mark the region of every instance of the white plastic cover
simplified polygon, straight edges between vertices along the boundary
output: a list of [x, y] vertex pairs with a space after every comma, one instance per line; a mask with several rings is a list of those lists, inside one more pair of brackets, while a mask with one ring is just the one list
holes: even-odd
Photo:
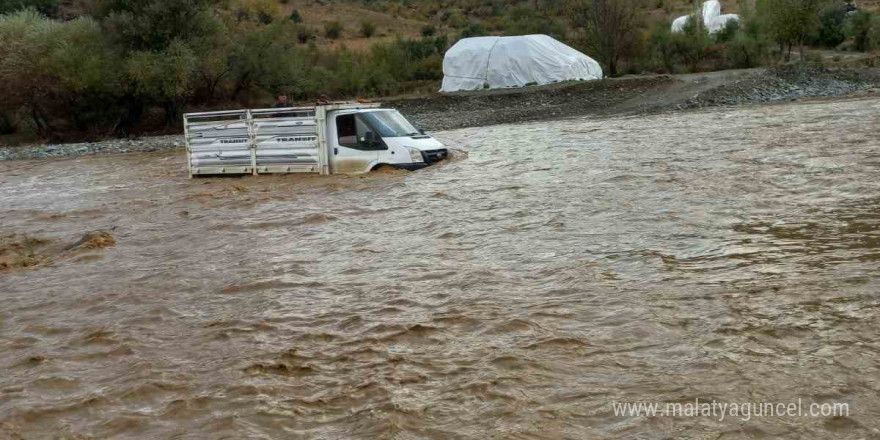
[[441, 92], [448, 92], [464, 90], [477, 90], [485, 88], [501, 88], [520, 87], [530, 84], [545, 84], [568, 80], [594, 80], [603, 78], [602, 68], [596, 61], [576, 50], [546, 35], [529, 35], [510, 37], [484, 37], [466, 38], [459, 41], [445, 53], [443, 65], [444, 76]]
[[[740, 17], [736, 14], [721, 14], [721, 3], [717, 0], [710, 0], [703, 3], [702, 12], [703, 22], [711, 34], [713, 34], [724, 28], [727, 22], [732, 20], [739, 21]], [[673, 22], [671, 28], [672, 32], [682, 32], [686, 23], [687, 23], [691, 15], [687, 15], [676, 18]]]
[[709, 0], [704, 2], [702, 8], [702, 14], [704, 22], [705, 23], [716, 17], [721, 15], [722, 8], [720, 2], [717, 0]]
[[675, 19], [672, 23], [672, 32], [678, 33], [684, 31], [684, 28], [691, 16], [687, 15], [686, 16], [682, 16]]
[[710, 33], [715, 33], [723, 29], [729, 21], [735, 21], [740, 22], [740, 17], [736, 14], [724, 14], [713, 18], [705, 23]]

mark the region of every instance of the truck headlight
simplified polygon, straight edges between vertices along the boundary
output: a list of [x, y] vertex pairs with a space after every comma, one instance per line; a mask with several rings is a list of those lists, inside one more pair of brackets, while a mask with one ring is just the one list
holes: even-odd
[[408, 147], [407, 147], [409, 151], [412, 163], [419, 163], [424, 162], [424, 159], [420, 150], [414, 148]]

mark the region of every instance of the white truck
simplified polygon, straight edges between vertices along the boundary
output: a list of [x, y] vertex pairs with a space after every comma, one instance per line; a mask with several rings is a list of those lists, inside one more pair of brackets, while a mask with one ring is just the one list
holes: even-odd
[[440, 142], [418, 130], [395, 109], [384, 109], [373, 103], [330, 103], [304, 107], [220, 111], [185, 114], [183, 119], [190, 177], [200, 175], [258, 174], [269, 173], [319, 173], [323, 175], [341, 173], [365, 173], [383, 165], [413, 170], [427, 166], [447, 158], [448, 150]]

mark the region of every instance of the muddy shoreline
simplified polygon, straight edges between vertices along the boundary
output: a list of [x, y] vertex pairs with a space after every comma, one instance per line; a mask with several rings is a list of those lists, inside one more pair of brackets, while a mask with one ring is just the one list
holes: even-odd
[[[803, 67], [783, 67], [785, 68], [733, 70], [695, 74], [635, 76], [577, 83], [566, 83], [521, 89], [469, 92], [383, 100], [384, 105], [398, 109], [416, 125], [430, 132], [470, 127], [584, 116], [610, 116], [687, 110], [697, 108], [751, 104], [767, 104], [803, 100], [867, 96], [880, 92], [880, 68], [845, 68], [827, 69]], [[36, 144], [7, 147], [0, 146], [0, 161], [41, 159], [100, 154], [118, 154], [134, 152], [151, 152], [184, 148], [183, 135], [172, 135], [68, 144]]]

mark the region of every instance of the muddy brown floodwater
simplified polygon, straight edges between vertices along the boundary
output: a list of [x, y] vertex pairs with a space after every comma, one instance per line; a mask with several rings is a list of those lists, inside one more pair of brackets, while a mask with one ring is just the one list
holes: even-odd
[[[188, 180], [180, 153], [114, 156], [0, 164], [1, 232], [31, 238], [56, 251], [33, 266], [0, 271], [0, 438], [74, 438], [497, 439], [677, 438], [878, 438], [880, 430], [880, 100], [849, 100], [604, 119], [577, 119], [440, 132], [442, 141], [469, 149], [470, 157], [413, 173], [387, 172], [358, 177], [279, 176]], [[849, 417], [735, 417], [615, 417], [613, 402], [687, 402], [695, 400], [726, 402], [844, 402]], [[69, 250], [88, 231], [107, 231], [106, 247]]]

